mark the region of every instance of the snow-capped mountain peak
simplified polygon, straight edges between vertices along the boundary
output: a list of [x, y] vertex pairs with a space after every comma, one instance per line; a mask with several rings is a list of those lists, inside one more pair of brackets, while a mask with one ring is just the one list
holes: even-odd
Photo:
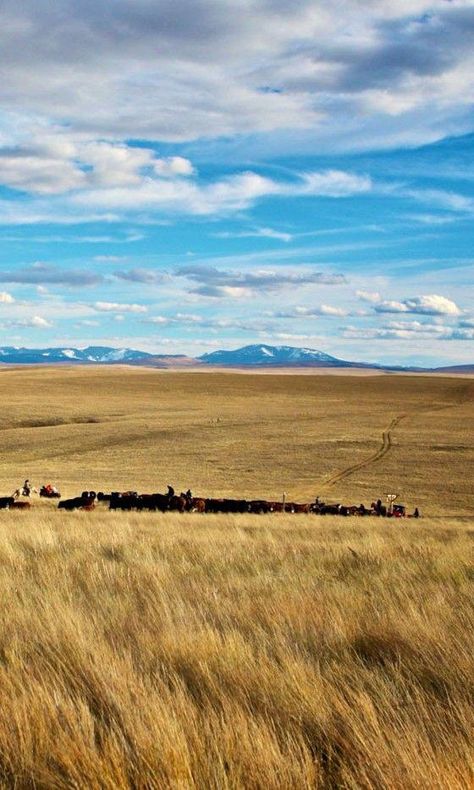
[[265, 344], [256, 344], [247, 346], [231, 351], [222, 350], [205, 354], [200, 357], [201, 361], [208, 364], [223, 365], [253, 365], [257, 366], [264, 365], [310, 365], [326, 363], [335, 366], [343, 366], [350, 363], [346, 363], [318, 350], [285, 346], [272, 346]]
[[153, 356], [145, 352], [127, 348], [98, 347], [78, 349], [68, 347], [35, 349], [7, 347], [0, 348], [0, 355], [2, 363], [21, 364], [21, 363], [32, 364], [67, 362], [72, 363], [102, 363], [127, 362], [145, 359]]

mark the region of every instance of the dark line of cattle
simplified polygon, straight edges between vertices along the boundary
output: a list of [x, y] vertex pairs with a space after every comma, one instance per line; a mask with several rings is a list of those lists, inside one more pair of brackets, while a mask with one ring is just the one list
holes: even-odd
[[[183, 513], [187, 512], [210, 513], [251, 513], [256, 514], [279, 513], [301, 513], [321, 515], [358, 516], [406, 516], [405, 509], [402, 505], [390, 511], [379, 501], [372, 503], [370, 508], [366, 508], [363, 504], [346, 506], [339, 503], [331, 504], [320, 501], [318, 497], [311, 503], [279, 502], [275, 501], [195, 497], [187, 494], [173, 495], [157, 493], [149, 494], [141, 494], [132, 491], [107, 494], [101, 492], [85, 491], [78, 497], [60, 501], [57, 507], [67, 510], [93, 510], [97, 502], [109, 502], [109, 510], [133, 511], [158, 511], [162, 513], [172, 511]], [[412, 516], [419, 517], [418, 508]]]
[[[69, 511], [78, 510], [92, 511], [98, 502], [109, 503], [109, 510], [133, 511], [186, 512], [211, 513], [250, 513], [257, 514], [280, 513], [301, 513], [322, 515], [403, 517], [407, 515], [405, 507], [401, 505], [393, 505], [392, 509], [387, 509], [380, 500], [371, 503], [371, 508], [366, 508], [363, 504], [347, 506], [339, 503], [333, 504], [322, 502], [318, 497], [310, 503], [280, 502], [276, 501], [194, 497], [190, 491], [179, 495], [168, 493], [140, 494], [134, 491], [105, 493], [84, 490], [80, 496], [59, 501], [58, 508]], [[0, 509], [12, 509], [25, 510], [31, 507], [31, 502], [19, 500], [12, 496], [0, 497]], [[419, 518], [419, 511], [417, 507], [412, 515], [407, 516]], [[56, 493], [48, 498], [56, 498], [61, 495]]]

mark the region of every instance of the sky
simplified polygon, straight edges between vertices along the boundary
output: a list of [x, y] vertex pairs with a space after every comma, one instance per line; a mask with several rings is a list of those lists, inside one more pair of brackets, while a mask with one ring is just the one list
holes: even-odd
[[262, 343], [313, 348], [346, 359], [395, 364], [444, 365], [474, 363], [474, 112], [474, 0], [291, 0], [55, 0], [2, 0], [0, 20], [0, 345], [38, 347], [103, 345], [135, 348], [155, 353], [199, 355], [217, 349]]

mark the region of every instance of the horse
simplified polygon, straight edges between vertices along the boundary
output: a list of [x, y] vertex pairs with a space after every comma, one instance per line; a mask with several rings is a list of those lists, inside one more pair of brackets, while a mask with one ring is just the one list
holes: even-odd
[[16, 499], [17, 499], [21, 496], [28, 497], [32, 494], [37, 494], [39, 493], [37, 488], [33, 487], [32, 487], [28, 489], [24, 487], [19, 487], [21, 488], [16, 489], [13, 494], [12, 496]]

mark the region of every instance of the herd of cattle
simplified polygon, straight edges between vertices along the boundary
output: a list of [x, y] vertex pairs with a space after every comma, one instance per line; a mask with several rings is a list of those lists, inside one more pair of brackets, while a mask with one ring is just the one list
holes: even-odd
[[[407, 515], [403, 505], [395, 505], [391, 508], [386, 508], [379, 499], [368, 508], [363, 505], [345, 505], [338, 503], [328, 503], [321, 501], [318, 496], [313, 502], [305, 503], [278, 501], [194, 497], [190, 491], [177, 495], [173, 493], [164, 494], [160, 493], [142, 494], [132, 491], [107, 493], [90, 491], [84, 491], [80, 496], [59, 500], [58, 508], [69, 511], [78, 510], [92, 511], [98, 503], [104, 503], [110, 510], [131, 511], [158, 511], [162, 513], [172, 511], [180, 513], [190, 512], [205, 513], [251, 513], [256, 514], [279, 513], [310, 513], [318, 515], [363, 516], [376, 516], [399, 517]], [[14, 497], [0, 497], [0, 509], [26, 509], [32, 506], [30, 502], [19, 500]], [[418, 517], [418, 508], [412, 515]]]

